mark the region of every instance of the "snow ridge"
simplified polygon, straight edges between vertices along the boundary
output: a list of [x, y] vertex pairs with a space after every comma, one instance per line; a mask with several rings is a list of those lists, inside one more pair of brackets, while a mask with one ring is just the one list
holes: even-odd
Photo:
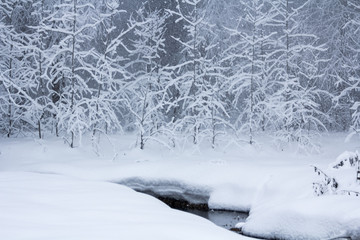
[[208, 203], [210, 196], [211, 188], [203, 186], [198, 186], [193, 184], [189, 184], [180, 181], [168, 179], [152, 179], [137, 177], [133, 177], [115, 181], [111, 181], [126, 186], [140, 192], [144, 192], [155, 196], [170, 197], [179, 200], [185, 200], [191, 203], [196, 204], [201, 204]]

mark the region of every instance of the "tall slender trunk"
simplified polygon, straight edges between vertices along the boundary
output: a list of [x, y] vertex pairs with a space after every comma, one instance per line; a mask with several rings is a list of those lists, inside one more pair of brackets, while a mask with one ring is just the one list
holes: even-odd
[[[40, 97], [44, 97], [45, 95], [45, 93], [42, 75], [43, 73], [43, 63], [42, 58], [43, 58], [42, 54], [43, 46], [43, 35], [40, 31], [40, 42], [38, 48], [39, 46], [39, 86], [41, 90], [40, 91], [41, 94]], [[42, 109], [42, 112], [40, 117], [38, 120], [38, 136], [41, 140], [42, 136], [41, 121], [44, 115], [44, 109]], [[43, 21], [44, 15], [44, 0], [42, 0], [41, 3], [41, 22]], [[41, 99], [41, 103], [39, 104], [43, 103], [44, 105], [44, 99]]]
[[212, 120], [211, 118], [212, 124], [212, 148], [215, 149], [216, 132], [216, 123], [214, 110], [214, 106], [212, 106], [211, 109], [211, 116]]
[[[103, 88], [103, 82], [102, 84], [103, 79], [103, 75], [101, 73], [100, 79], [100, 83], [98, 88], [97, 97], [96, 109], [96, 113], [99, 113], [99, 104], [101, 92], [102, 86]], [[109, 33], [107, 33], [106, 38], [105, 49], [103, 55], [104, 53], [104, 60], [106, 63], [107, 59], [107, 52], [109, 45], [110, 40], [108, 39], [110, 38]], [[93, 135], [95, 137], [97, 125], [97, 121], [94, 126]], [[106, 124], [105, 129], [106, 135], [107, 133], [107, 123], [106, 121], [105, 126]], [[111, 15], [111, 24], [113, 21], [113, 19]], [[104, 24], [104, 28], [107, 28], [106, 25], [107, 24]], [[105, 4], [104, 1], [103, 4]]]
[[[64, 74], [62, 72], [61, 75], [59, 82], [59, 87], [58, 92], [59, 96], [59, 100], [58, 101], [60, 105], [62, 101], [63, 91], [62, 87], [65, 80], [64, 78]], [[59, 137], [59, 132], [60, 134], [59, 127], [59, 122], [58, 115], [56, 114], [54, 115], [56, 123], [55, 127], [56, 129], [55, 128], [56, 133], [56, 137]]]
[[144, 126], [147, 103], [147, 93], [146, 91], [143, 102], [142, 113], [140, 123], [140, 128], [141, 126], [140, 133], [140, 149], [143, 150], [145, 145], [145, 139]]
[[[196, 48], [197, 42], [197, 33], [198, 29], [197, 28], [197, 24], [194, 25], [194, 32], [193, 51], [193, 63], [194, 67], [193, 72], [193, 98], [195, 102], [196, 96], [196, 88], [197, 70], [197, 59], [196, 59], [198, 55], [197, 52], [197, 46]], [[197, 144], [198, 140], [197, 141], [198, 136], [198, 132], [199, 128], [197, 126], [197, 122], [196, 117], [197, 113], [196, 109], [197, 108], [193, 109], [194, 127], [193, 140], [193, 144]], [[195, 5], [194, 13], [195, 15], [195, 24], [198, 20], [197, 5]]]
[[41, 120], [38, 120], [38, 136], [40, 140], [42, 138], [41, 125]]
[[[12, 132], [12, 127], [13, 123], [12, 118], [12, 107], [11, 96], [9, 96], [8, 104], [9, 103], [8, 109], [9, 127], [7, 135], [8, 139], [11, 136]], [[11, 44], [10, 47], [10, 51], [9, 68], [9, 76], [11, 82], [12, 80], [12, 67], [13, 69], [12, 62], [12, 58], [13, 44]], [[9, 91], [10, 95], [12, 93], [11, 89], [11, 85]], [[13, 41], [12, 37], [11, 36], [11, 41]]]
[[[290, 62], [289, 64], [290, 58], [290, 48], [289, 29], [289, 0], [286, 0], [286, 12], [285, 16], [286, 16], [285, 22], [286, 40], [286, 79], [285, 77], [284, 81], [289, 81], [290, 79]], [[289, 133], [290, 129], [290, 125], [289, 125], [287, 120], [285, 117], [284, 121], [284, 125], [287, 132]], [[284, 92], [285, 96], [284, 96], [286, 103], [289, 99], [289, 97], [287, 93], [286, 94], [287, 89], [286, 88]]]
[[255, 17], [253, 28], [252, 48], [252, 60], [251, 71], [250, 90], [250, 110], [249, 129], [250, 139], [249, 141], [250, 145], [253, 144], [253, 129], [254, 103], [254, 99], [253, 95], [254, 89], [254, 83], [255, 65], [255, 53], [256, 27], [256, 19]]
[[59, 137], [59, 124], [57, 119], [56, 123], [55, 130], [56, 137]]
[[7, 136], [9, 139], [12, 133], [12, 123], [13, 125], [11, 115], [12, 115], [12, 111], [11, 100], [9, 99], [8, 113], [9, 121], [9, 127], [7, 135]]
[[[286, 70], [287, 78], [290, 78], [289, 77], [290, 71], [290, 67], [289, 62], [290, 54], [289, 50], [290, 50], [289, 46], [290, 42], [289, 35], [289, 1], [287, 0], [286, 3], [286, 17], [285, 21], [286, 39]], [[289, 79], [285, 79], [287, 80]]]
[[[74, 16], [73, 21], [72, 43], [72, 49], [71, 68], [71, 74], [72, 72], [71, 81], [72, 90], [71, 95], [71, 107], [70, 105], [71, 114], [74, 114], [75, 102], [75, 78], [75, 44], [76, 38], [75, 34], [76, 30], [76, 6], [77, 0], [73, 0], [74, 5], [73, 6], [73, 12]], [[73, 129], [71, 132], [71, 142], [70, 147], [73, 148], [74, 148], [74, 140], [75, 134]]]
[[[99, 84], [97, 94], [96, 112], [98, 115], [99, 113], [99, 104], [101, 92], [102, 84]], [[93, 136], [94, 138], [96, 134], [97, 122], [95, 122], [93, 132]], [[100, 81], [102, 81], [102, 75], [100, 78]]]
[[[260, 49], [261, 62], [262, 62], [261, 76], [262, 86], [264, 86], [267, 77], [266, 68], [265, 58], [264, 41], [264, 28], [262, 24], [260, 26], [260, 36], [261, 40]], [[265, 122], [266, 120], [265, 113], [264, 113], [266, 110], [264, 106], [261, 106], [262, 110], [261, 115], [261, 129], [264, 133], [265, 131]], [[265, 94], [262, 99], [263, 100], [267, 99], [266, 98]]]

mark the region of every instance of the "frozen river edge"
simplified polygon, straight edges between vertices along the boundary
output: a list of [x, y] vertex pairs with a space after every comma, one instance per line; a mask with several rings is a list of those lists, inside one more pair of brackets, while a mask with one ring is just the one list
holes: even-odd
[[172, 183], [170, 186], [160, 182], [155, 186], [151, 186], [138, 178], [130, 178], [117, 183], [129, 187], [138, 192], [152, 196], [167, 204], [169, 207], [203, 217], [211, 221], [217, 225], [240, 234], [242, 229], [235, 226], [239, 223], [244, 223], [250, 212], [241, 212], [231, 209], [220, 209], [210, 208], [208, 202], [210, 197], [208, 191], [194, 191], [194, 188], [187, 190], [185, 186], [179, 183]]
[[[193, 186], [180, 182], [164, 180], [149, 180], [133, 177], [132, 178], [124, 179], [115, 183], [127, 186], [139, 192], [153, 196], [165, 202], [170, 206], [174, 203], [172, 201], [180, 200], [174, 204], [183, 204], [182, 201], [189, 205], [189, 209], [212, 210], [239, 211], [236, 209], [227, 208], [225, 207], [221, 208], [221, 203], [217, 203], [216, 207], [212, 207], [209, 203], [212, 191], [208, 187]], [[264, 239], [296, 239], [300, 236], [306, 236], [306, 239], [323, 239], [323, 237], [318, 235], [319, 234], [327, 235], [330, 231], [332, 235], [332, 239], [358, 239], [359, 230], [358, 229], [358, 219], [356, 216], [352, 224], [342, 225], [341, 220], [336, 223], [337, 226], [333, 230], [334, 223], [330, 222], [335, 219], [327, 219], [328, 223], [324, 225], [324, 218], [323, 220], [320, 212], [318, 216], [316, 216], [316, 209], [315, 212], [314, 218], [309, 220], [316, 226], [321, 228], [319, 229], [315, 229], [309, 233], [308, 224], [306, 229], [299, 225], [300, 230], [295, 230], [298, 225], [292, 226], [281, 225], [284, 221], [288, 220], [292, 221], [294, 218], [286, 217], [286, 213], [284, 213], [285, 218], [279, 221], [274, 210], [274, 218], [275, 222], [278, 221], [281, 226], [273, 229], [265, 227], [267, 234], [262, 234], [264, 231], [258, 225], [254, 224], [250, 221], [250, 227], [246, 228], [246, 219], [242, 219], [237, 226], [245, 226], [245, 231], [235, 228], [236, 223], [232, 225], [233, 230], [237, 231], [245, 236]], [[302, 213], [298, 212], [298, 216], [295, 216], [295, 221], [302, 221]], [[298, 206], [294, 205], [294, 209], [288, 209], [290, 214], [289, 215], [293, 214], [293, 210], [302, 205], [300, 203]], [[263, 221], [272, 221], [272, 216], [267, 215], [269, 219], [259, 218]], [[174, 206], [178, 209], [180, 209], [184, 206]], [[326, 199], [318, 198], [321, 200], [329, 200], [327, 197]], [[314, 203], [313, 201], [307, 203], [310, 205]], [[282, 233], [287, 231], [288, 236]], [[276, 233], [280, 228], [280, 233], [276, 234]], [[323, 203], [328, 201], [319, 201]], [[331, 206], [332, 202], [327, 205]], [[336, 230], [338, 227], [338, 233]], [[186, 209], [181, 209], [186, 211]]]

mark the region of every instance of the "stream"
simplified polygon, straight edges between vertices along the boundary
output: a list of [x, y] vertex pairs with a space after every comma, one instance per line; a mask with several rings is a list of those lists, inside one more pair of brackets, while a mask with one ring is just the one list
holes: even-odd
[[170, 207], [174, 209], [180, 210], [188, 213], [197, 215], [206, 219], [207, 219], [215, 224], [228, 230], [233, 231], [237, 233], [242, 234], [240, 229], [235, 228], [236, 223], [245, 222], [249, 214], [245, 212], [231, 211], [227, 210], [215, 209], [209, 209], [206, 199], [206, 197], [202, 197], [202, 198], [197, 195], [186, 193], [189, 198], [194, 197], [198, 199], [200, 203], [195, 203], [188, 202], [184, 196], [177, 194], [161, 194], [157, 193], [149, 188], [143, 187], [135, 178], [135, 181], [131, 181], [127, 180], [126, 183], [122, 182], [116, 182], [127, 186], [138, 192], [145, 194], [150, 195], [158, 199], [163, 202]]
[[[217, 225], [226, 229], [242, 235], [241, 229], [235, 228], [236, 223], [245, 222], [249, 214], [245, 212], [232, 211], [226, 210], [213, 209], [209, 209], [207, 202], [193, 204], [183, 199], [178, 199], [168, 196], [160, 195], [148, 189], [140, 188], [133, 186], [129, 184], [125, 184], [127, 185], [136, 191], [145, 194], [150, 195], [158, 199], [163, 202], [170, 207], [174, 209], [197, 215], [206, 219], [207, 219]], [[253, 238], [249, 237], [249, 239], [261, 239], [259, 238]]]
[[205, 218], [209, 220], [217, 225], [229, 230], [234, 230], [235, 225], [240, 222], [245, 222], [245, 221], [249, 214], [245, 213], [232, 211], [216, 210], [202, 211], [204, 210], [187, 209], [189, 210], [185, 210], [186, 212], [200, 216]]
[[189, 213], [194, 214], [207, 219], [219, 226], [220, 226], [228, 230], [234, 231], [240, 233], [239, 229], [235, 229], [235, 225], [240, 222], [245, 222], [246, 218], [248, 217], [248, 213], [240, 212], [236, 211], [220, 210], [210, 209], [206, 203], [200, 204], [194, 204], [190, 203], [185, 200], [180, 200], [169, 197], [155, 196], [157, 198], [169, 206], [174, 209], [180, 210]]

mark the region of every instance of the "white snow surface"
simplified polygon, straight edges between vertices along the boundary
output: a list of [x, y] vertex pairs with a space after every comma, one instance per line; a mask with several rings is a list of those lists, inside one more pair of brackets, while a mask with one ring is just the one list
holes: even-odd
[[[359, 142], [344, 142], [346, 134], [332, 134], [322, 139], [323, 153], [310, 155], [296, 154], [290, 151], [278, 152], [265, 145], [227, 145], [212, 151], [208, 146], [191, 147], [185, 145], [173, 150], [162, 149], [156, 146], [150, 146], [144, 151], [138, 150], [129, 145], [135, 141], [132, 136], [112, 136], [110, 141], [102, 139], [99, 156], [92, 151], [91, 143], [85, 141], [82, 147], [71, 149], [59, 139], [39, 140], [29, 139], [0, 139], [0, 194], [7, 190], [8, 198], [0, 198], [0, 224], [12, 224], [13, 227], [0, 228], [0, 239], [22, 239], [20, 238], [5, 238], [6, 234], [13, 234], [15, 228], [24, 228], [31, 234], [39, 234], [33, 239], [45, 239], [51, 234], [59, 239], [109, 239], [127, 236], [127, 239], [229, 239], [242, 237], [225, 231], [202, 219], [169, 209], [155, 199], [132, 191], [115, 183], [119, 183], [143, 191], [151, 191], [158, 194], [184, 198], [193, 202], [207, 202], [211, 208], [250, 211], [250, 215], [245, 224], [241, 224], [244, 232], [249, 235], [270, 238], [293, 239], [326, 239], [338, 237], [349, 237], [360, 240], [360, 197], [346, 196], [324, 196], [318, 197], [313, 194], [312, 183], [319, 180], [311, 166], [316, 165], [325, 171], [329, 176], [344, 177], [339, 188], [358, 191], [360, 186], [354, 183], [353, 171], [329, 169], [329, 164], [346, 150], [352, 152], [359, 150]], [[75, 221], [66, 221], [72, 216], [69, 209], [76, 209], [81, 206], [80, 202], [84, 204], [83, 213], [74, 217]], [[93, 205], [92, 201], [98, 201], [95, 205], [105, 207], [99, 211], [91, 210]], [[55, 219], [58, 213], [62, 213], [56, 222], [46, 221], [43, 218]], [[155, 204], [154, 211], [148, 209], [147, 204]], [[18, 203], [12, 200], [17, 196], [22, 196]], [[116, 231], [124, 226], [132, 230]], [[34, 216], [29, 218], [26, 223], [22, 216]], [[3, 215], [3, 209], [8, 208], [7, 215]], [[63, 202], [52, 198], [53, 194]], [[33, 215], [25, 214], [31, 210]], [[100, 238], [103, 231], [107, 234]], [[117, 208], [119, 214], [113, 214]], [[58, 209], [68, 209], [63, 212]], [[43, 232], [43, 228], [50, 229]], [[102, 224], [108, 221], [109, 225]], [[96, 221], [98, 212], [100, 216]], [[67, 235], [61, 235], [65, 231]]]
[[141, 194], [121, 185], [96, 181], [88, 181], [62, 175], [21, 172], [1, 172], [0, 177], [0, 190], [1, 194], [0, 205], [0, 239], [34, 239], [38, 240], [45, 239], [58, 239], [75, 240], [84, 239], [88, 240], [135, 239], [154, 239], [158, 240], [179, 239], [235, 239], [248, 239], [223, 229], [200, 217], [171, 209], [161, 202], [147, 195]]
[[360, 239], [360, 197], [334, 196], [321, 197], [301, 199], [289, 202], [285, 202], [273, 204], [264, 204], [261, 209], [254, 209], [242, 229], [247, 234], [254, 235], [258, 237], [266, 238], [287, 239], [330, 239], [350, 237], [353, 239]]

